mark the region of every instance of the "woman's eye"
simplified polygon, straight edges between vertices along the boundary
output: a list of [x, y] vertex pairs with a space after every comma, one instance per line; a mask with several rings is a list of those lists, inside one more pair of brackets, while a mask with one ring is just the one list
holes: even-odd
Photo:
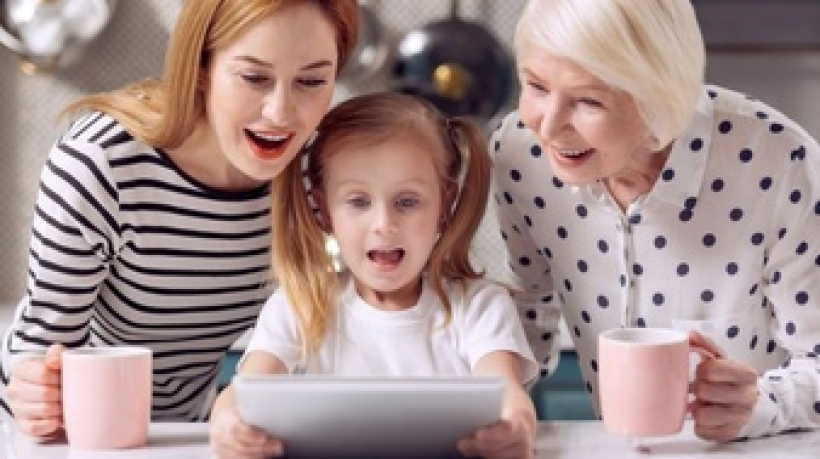
[[526, 83], [527, 86], [532, 89], [539, 92], [546, 92], [548, 91], [547, 87], [543, 84], [537, 81], [529, 80], [527, 80]]
[[328, 84], [327, 80], [323, 78], [303, 78], [298, 80], [300, 85], [310, 88], [314, 88], [324, 86]]
[[580, 98], [579, 102], [587, 106], [595, 108], [602, 108], [603, 104], [598, 100], [590, 98]]
[[268, 76], [259, 74], [241, 74], [241, 78], [246, 82], [256, 86], [263, 85], [267, 84], [271, 79]]

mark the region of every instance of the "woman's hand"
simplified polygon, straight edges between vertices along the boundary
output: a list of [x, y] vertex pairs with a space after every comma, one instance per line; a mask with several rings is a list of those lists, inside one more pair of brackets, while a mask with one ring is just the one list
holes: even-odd
[[47, 351], [45, 357], [33, 357], [17, 362], [11, 370], [10, 380], [6, 390], [7, 399], [19, 431], [39, 441], [46, 441], [54, 439], [62, 435], [61, 371], [63, 346], [59, 344], [54, 344]]
[[223, 409], [210, 420], [210, 443], [216, 458], [225, 459], [237, 459], [275, 457], [282, 456], [284, 451], [283, 443], [278, 439], [269, 435], [262, 430], [244, 423], [234, 409]]
[[703, 359], [697, 367], [692, 390], [695, 399], [689, 408], [695, 421], [695, 434], [703, 439], [724, 442], [735, 439], [743, 428], [751, 419], [758, 396], [757, 386], [758, 374], [753, 367], [726, 359], [721, 349], [710, 339], [697, 332], [690, 332], [690, 344], [694, 347], [706, 350], [716, 357]]
[[493, 425], [479, 429], [473, 436], [460, 440], [458, 447], [460, 452], [464, 455], [470, 457], [524, 459], [534, 458], [534, 445], [537, 421], [532, 401], [528, 394], [520, 387], [507, 389], [505, 397], [501, 420]]

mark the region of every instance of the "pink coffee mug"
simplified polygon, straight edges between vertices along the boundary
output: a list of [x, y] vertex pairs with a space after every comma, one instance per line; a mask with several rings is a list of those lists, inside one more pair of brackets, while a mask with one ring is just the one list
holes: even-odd
[[98, 450], [103, 449], [133, 448], [146, 445], [151, 414], [152, 388], [152, 354], [150, 348], [123, 346], [70, 349], [64, 351], [62, 357], [62, 373], [63, 413], [64, 425], [69, 445], [73, 448]]
[[699, 349], [690, 347], [687, 333], [679, 330], [656, 328], [622, 328], [602, 332], [598, 339], [598, 376], [600, 404], [604, 425], [610, 432], [631, 437], [647, 437], [671, 435], [681, 431], [686, 412], [689, 386], [690, 352], [704, 353]]

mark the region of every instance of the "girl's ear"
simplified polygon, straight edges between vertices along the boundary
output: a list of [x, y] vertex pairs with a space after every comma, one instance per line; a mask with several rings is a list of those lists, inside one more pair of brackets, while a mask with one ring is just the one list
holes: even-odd
[[318, 223], [321, 229], [328, 234], [332, 234], [332, 226], [328, 208], [325, 196], [322, 190], [313, 187], [309, 192], [312, 199], [316, 206], [315, 213]]

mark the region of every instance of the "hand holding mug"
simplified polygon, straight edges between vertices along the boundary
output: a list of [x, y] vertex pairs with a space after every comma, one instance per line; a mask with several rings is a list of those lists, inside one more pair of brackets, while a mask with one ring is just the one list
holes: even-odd
[[722, 352], [713, 341], [697, 332], [692, 331], [689, 336], [690, 346], [704, 349], [718, 356], [718, 358], [704, 360], [697, 366], [692, 391], [695, 399], [689, 408], [695, 421], [695, 434], [703, 439], [719, 441], [729, 441], [735, 439], [743, 427], [750, 421], [758, 397], [757, 386], [758, 375], [756, 370], [750, 366], [722, 358]]
[[7, 398], [18, 428], [22, 433], [39, 441], [46, 441], [62, 436], [62, 406], [61, 375], [63, 346], [59, 344], [54, 344], [47, 350], [46, 355], [22, 359], [14, 365], [11, 370], [10, 381], [7, 387]]

